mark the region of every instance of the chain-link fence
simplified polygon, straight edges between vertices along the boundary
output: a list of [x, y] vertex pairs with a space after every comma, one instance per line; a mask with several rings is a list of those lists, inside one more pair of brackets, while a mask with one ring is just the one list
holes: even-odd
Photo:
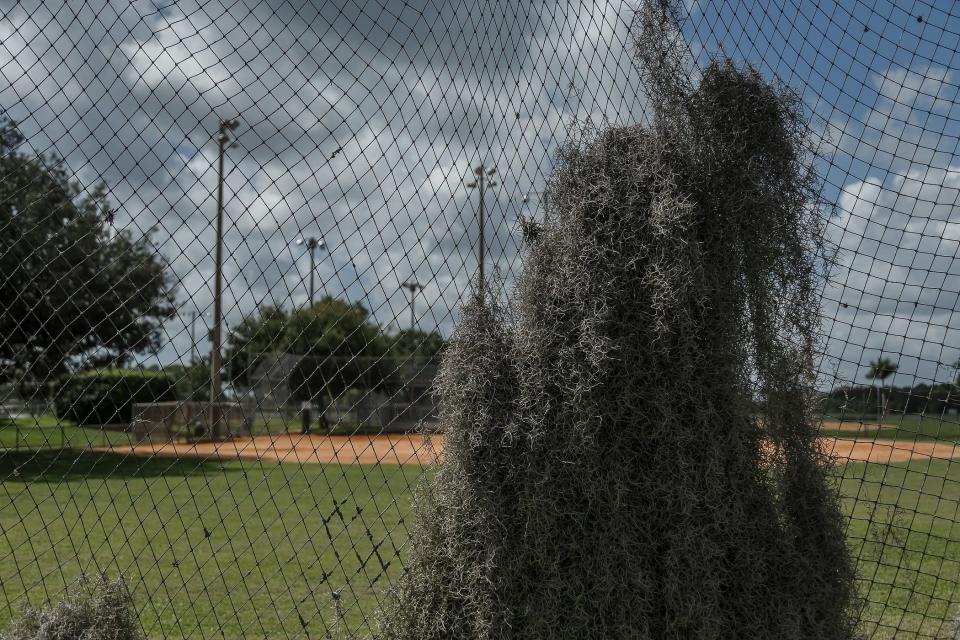
[[[414, 486], [431, 475], [444, 446], [431, 387], [471, 285], [481, 281], [508, 305], [525, 256], [523, 231], [543, 219], [544, 195], [560, 146], [584, 126], [651, 124], [648, 90], [637, 67], [631, 3], [459, 1], [158, 0], [0, 0], [0, 629], [26, 605], [58, 600], [83, 575], [121, 576], [133, 599], [138, 626], [147, 637], [369, 637], [378, 631], [378, 612], [404, 568]], [[711, 57], [727, 56], [781, 82], [801, 97], [818, 154], [826, 247], [837, 252], [820, 292], [822, 339], [815, 367], [821, 412], [820, 445], [830, 455], [862, 603], [856, 614], [865, 637], [955, 638], [960, 604], [960, 207], [959, 15], [953, 3], [688, 1], [681, 4], [682, 37], [691, 47], [690, 78], [697, 79]]]

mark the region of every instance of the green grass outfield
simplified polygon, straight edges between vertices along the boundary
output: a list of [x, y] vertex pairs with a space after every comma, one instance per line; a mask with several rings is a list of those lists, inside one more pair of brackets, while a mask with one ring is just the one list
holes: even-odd
[[[101, 430], [93, 427], [80, 429], [65, 421], [61, 422], [51, 415], [0, 420], [0, 449], [26, 448], [30, 449], [72, 447], [76, 448], [131, 444], [129, 435], [121, 432]], [[960, 416], [936, 416], [913, 414], [892, 414], [885, 417], [883, 425], [878, 429], [870, 428], [860, 433], [822, 428], [820, 434], [827, 437], [857, 438], [861, 440], [884, 439], [895, 439], [907, 441], [929, 441], [936, 440], [960, 443]], [[279, 418], [274, 418], [267, 422], [256, 422], [255, 429], [256, 434], [276, 434], [300, 430], [301, 426], [299, 419], [284, 420]], [[852, 427], [860, 422], [871, 428], [875, 423], [875, 416], [861, 416], [825, 417], [826, 424], [842, 421]], [[349, 435], [361, 431], [354, 425], [344, 424], [336, 428], [333, 433]], [[315, 421], [313, 427], [318, 432], [323, 428]]]
[[410, 487], [422, 473], [421, 467], [309, 465], [303, 466], [252, 462], [206, 463], [194, 460], [147, 460], [93, 452], [0, 453], [0, 584], [0, 627], [6, 624], [9, 606], [19, 607], [25, 588], [32, 602], [40, 602], [85, 571], [107, 570], [111, 575], [123, 574], [133, 586], [139, 614], [149, 638], [323, 637], [329, 629], [334, 636], [367, 632], [363, 617], [377, 607], [378, 596], [400, 569], [398, 550], [408, 536], [401, 520], [409, 508]]
[[67, 421], [60, 421], [52, 415], [42, 415], [0, 419], [0, 449], [53, 449], [99, 447], [124, 444], [131, 445], [129, 435], [122, 432], [90, 428], [80, 428]]
[[908, 464], [885, 465], [876, 463], [852, 464], [836, 468], [846, 512], [850, 516], [848, 538], [853, 555], [858, 558], [860, 590], [866, 601], [861, 618], [869, 638], [932, 638], [951, 639], [952, 620], [960, 610], [960, 460], [916, 460]]
[[[22, 603], [25, 589], [33, 602], [39, 602], [81, 573], [102, 569], [125, 576], [132, 585], [141, 619], [150, 638], [323, 637], [368, 634], [363, 616], [376, 610], [380, 595], [401, 568], [396, 556], [407, 535], [404, 520], [409, 510], [410, 488], [422, 474], [421, 467], [309, 465], [245, 462], [216, 463], [193, 460], [145, 460], [100, 453], [52, 450], [0, 453], [0, 553], [0, 625], [5, 624], [9, 609]], [[928, 461], [894, 466], [856, 464], [837, 468], [847, 511], [852, 515], [849, 544], [860, 560], [861, 585], [868, 602], [863, 617], [871, 637], [948, 637], [946, 623], [960, 598], [960, 524], [960, 462]]]
[[[60, 421], [52, 415], [47, 414], [38, 416], [27, 416], [10, 419], [0, 419], [0, 449], [30, 449], [97, 448], [115, 445], [133, 445], [130, 434], [113, 430], [105, 430], [94, 427], [77, 427], [68, 421]], [[299, 418], [286, 420], [279, 418], [274, 418], [268, 421], [258, 421], [254, 423], [254, 435], [277, 435], [291, 431], [298, 432], [303, 428]], [[314, 419], [311, 427], [315, 432], [339, 435], [351, 435], [361, 433], [379, 433], [380, 429], [372, 428], [363, 429], [354, 424], [344, 423], [333, 425], [326, 429]], [[231, 425], [237, 433], [242, 432], [242, 425]]]
[[[895, 439], [909, 441], [924, 441], [937, 440], [953, 442], [960, 442], [960, 416], [950, 415], [890, 414], [884, 417], [882, 426], [878, 429], [866, 430], [860, 433], [844, 432], [825, 428], [820, 431], [821, 435], [833, 437], [851, 437], [855, 436], [859, 439]], [[870, 427], [876, 424], [876, 416], [868, 415], [842, 416], [843, 423], [851, 426], [861, 423]], [[841, 417], [827, 417], [826, 422], [839, 422]]]

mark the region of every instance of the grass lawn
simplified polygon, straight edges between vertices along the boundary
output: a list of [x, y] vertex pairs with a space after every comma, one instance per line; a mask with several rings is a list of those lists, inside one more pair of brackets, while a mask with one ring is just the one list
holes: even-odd
[[[25, 598], [38, 603], [84, 571], [108, 570], [112, 575], [123, 574], [132, 585], [143, 626], [150, 638], [323, 637], [365, 636], [372, 630], [364, 621], [378, 606], [379, 598], [400, 569], [397, 553], [408, 536], [403, 519], [409, 510], [410, 489], [422, 472], [420, 467], [309, 465], [245, 462], [224, 463], [126, 458], [118, 455], [49, 450], [0, 454], [0, 578], [4, 600], [0, 602], [0, 627]], [[960, 602], [960, 463], [937, 460], [900, 465], [854, 464], [837, 468], [846, 511], [850, 514], [849, 541], [859, 563], [866, 630], [872, 638], [946, 637], [956, 602]]]
[[132, 586], [142, 623], [150, 638], [319, 637], [369, 633], [363, 619], [378, 606], [378, 598], [401, 567], [396, 555], [408, 536], [402, 519], [409, 507], [410, 487], [421, 474], [421, 467], [309, 465], [245, 462], [220, 463], [126, 458], [118, 455], [70, 451], [0, 452], [0, 585], [0, 629], [25, 598], [37, 604], [85, 571], [125, 575]]
[[[865, 431], [857, 434], [827, 429], [822, 429], [820, 433], [825, 436], [851, 437], [855, 435], [859, 439], [896, 439], [909, 441], [924, 440], [936, 440], [960, 442], [960, 417], [947, 415], [889, 414], [884, 418], [880, 429]], [[868, 426], [876, 425], [876, 417], [872, 415], [847, 415], [841, 419], [852, 426], [861, 423]], [[841, 421], [839, 417], [826, 417], [825, 421]]]
[[858, 569], [861, 591], [867, 602], [861, 618], [870, 638], [952, 638], [949, 621], [960, 611], [960, 472], [960, 461], [924, 460], [889, 466], [875, 463], [853, 464], [837, 468], [838, 475], [842, 474], [841, 488], [845, 510], [850, 516], [848, 538], [854, 556], [859, 558]]
[[126, 433], [98, 429], [77, 427], [67, 421], [58, 421], [53, 415], [43, 415], [39, 416], [27, 416], [0, 420], [0, 449], [50, 449], [96, 447], [108, 446], [112, 444], [130, 444], [130, 438]]

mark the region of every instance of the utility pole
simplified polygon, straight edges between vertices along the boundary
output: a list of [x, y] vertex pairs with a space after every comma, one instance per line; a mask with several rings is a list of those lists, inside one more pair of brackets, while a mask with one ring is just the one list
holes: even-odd
[[422, 285], [415, 281], [411, 280], [402, 284], [403, 287], [409, 290], [411, 295], [410, 300], [410, 322], [411, 340], [412, 338], [412, 333], [415, 328], [415, 297], [418, 289], [422, 289]]
[[195, 363], [195, 358], [197, 351], [197, 347], [195, 335], [195, 328], [197, 316], [197, 311], [195, 310], [191, 312], [190, 334], [191, 344], [191, 354], [190, 363], [192, 367]]
[[229, 132], [235, 131], [239, 125], [238, 120], [220, 120], [217, 140], [219, 145], [217, 203], [214, 294], [213, 324], [211, 354], [211, 394], [209, 416], [210, 435], [214, 439], [220, 439], [222, 431], [221, 368], [222, 274], [224, 186], [224, 157], [227, 144], [230, 140]]
[[[295, 240], [296, 246], [305, 246], [308, 250], [310, 258], [309, 293], [309, 308], [312, 309], [314, 305], [315, 293], [315, 270], [316, 266], [315, 253], [317, 249], [327, 249], [326, 241], [311, 236], [306, 238], [300, 237]], [[313, 399], [301, 402], [301, 410], [302, 434], [310, 434], [312, 420], [311, 415], [311, 411]], [[321, 409], [320, 416], [323, 420], [323, 411]]]
[[301, 246], [305, 245], [309, 251], [310, 259], [309, 294], [309, 304], [312, 309], [314, 302], [315, 249], [326, 249], [327, 247], [324, 240], [313, 237], [304, 238], [300, 237], [295, 242], [296, 246]]
[[[410, 332], [409, 339], [414, 350], [416, 349], [414, 342], [415, 338], [413, 333], [415, 329], [415, 298], [417, 290], [422, 289], [422, 285], [414, 280], [409, 280], [401, 285], [410, 291]], [[408, 391], [408, 401], [411, 406], [416, 402], [414, 386], [412, 384], [415, 374], [416, 366], [404, 368], [407, 372], [405, 385]], [[408, 357], [408, 362], [413, 358]]]
[[492, 177], [496, 172], [496, 168], [492, 166], [488, 168], [481, 165], [474, 169], [474, 174], [476, 178], [466, 183], [467, 188], [477, 188], [479, 193], [478, 215], [479, 233], [478, 259], [479, 265], [479, 285], [482, 296], [485, 288], [484, 264], [485, 260], [485, 190], [498, 184]]

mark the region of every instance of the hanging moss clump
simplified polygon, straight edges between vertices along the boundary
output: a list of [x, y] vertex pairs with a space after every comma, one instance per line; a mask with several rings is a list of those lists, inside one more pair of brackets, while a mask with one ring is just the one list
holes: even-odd
[[787, 88], [768, 82], [754, 68], [717, 59], [691, 82], [673, 6], [665, 0], [645, 3], [635, 20], [637, 51], [654, 111], [653, 124], [580, 131], [561, 151], [547, 192], [545, 219], [533, 236], [511, 315], [482, 292], [468, 302], [437, 381], [446, 451], [437, 472], [418, 492], [406, 568], [383, 615], [383, 639], [716, 639], [839, 640], [855, 637], [854, 570], [844, 542], [844, 525], [835, 492], [824, 479], [827, 461], [817, 447], [813, 368], [819, 313], [816, 289], [822, 265], [820, 203], [801, 103]]
[[133, 603], [121, 579], [112, 580], [102, 575], [96, 578], [83, 577], [70, 587], [62, 600], [39, 607], [27, 607], [0, 635], [0, 640], [142, 640], [143, 636]]

